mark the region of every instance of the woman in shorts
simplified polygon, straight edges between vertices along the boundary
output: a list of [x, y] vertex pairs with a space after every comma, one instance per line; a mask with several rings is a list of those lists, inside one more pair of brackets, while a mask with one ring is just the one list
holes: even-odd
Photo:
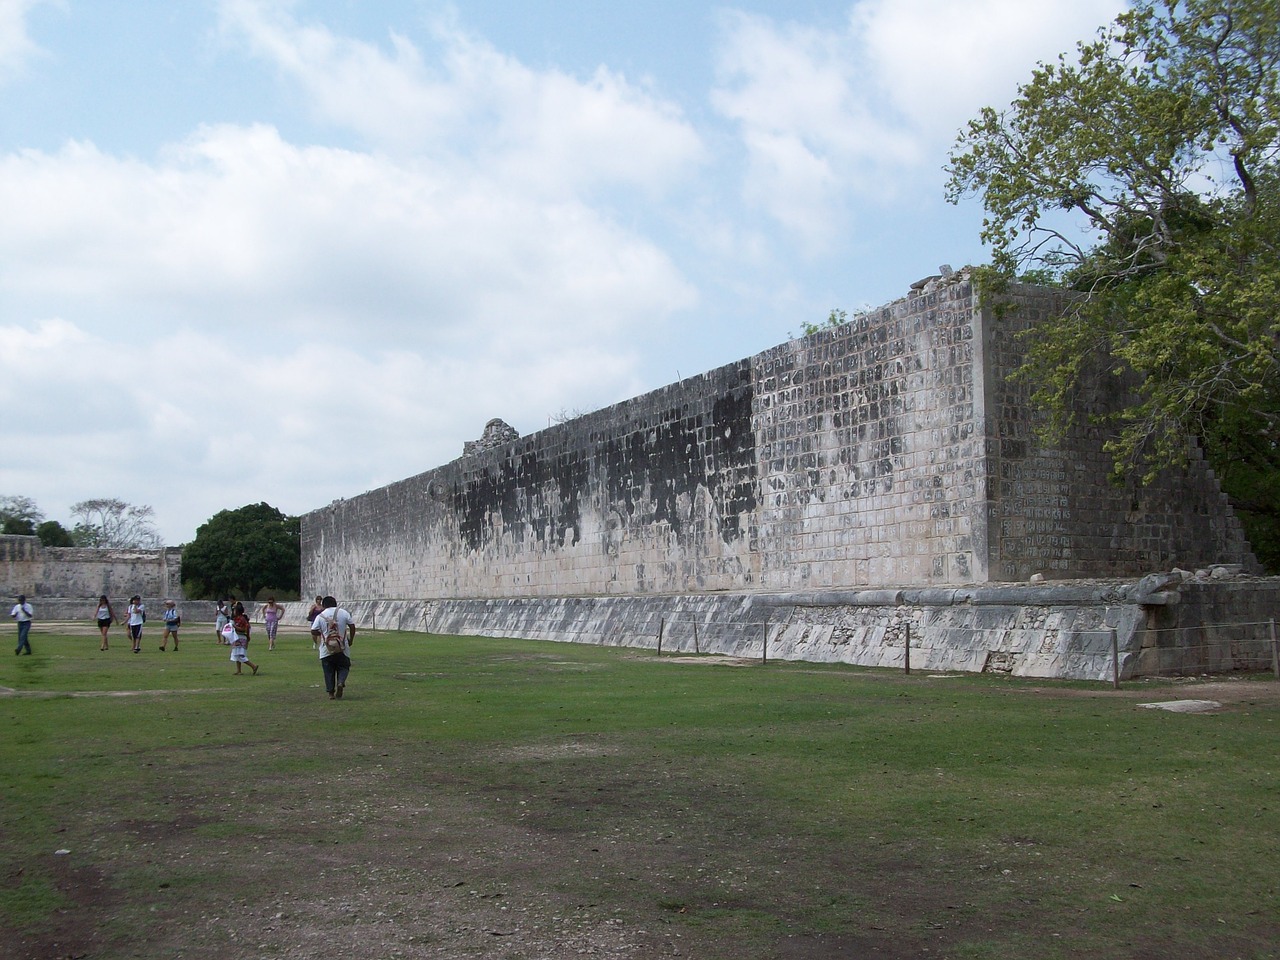
[[168, 639], [172, 636], [175, 653], [179, 648], [179, 641], [178, 632], [181, 622], [181, 618], [176, 608], [174, 600], [166, 600], [163, 614], [164, 630], [161, 644], [159, 648], [162, 652], [166, 650]]
[[96, 621], [101, 637], [100, 651], [108, 651], [108, 635], [110, 627], [115, 619], [114, 612], [106, 595], [103, 595], [99, 598], [95, 613]]

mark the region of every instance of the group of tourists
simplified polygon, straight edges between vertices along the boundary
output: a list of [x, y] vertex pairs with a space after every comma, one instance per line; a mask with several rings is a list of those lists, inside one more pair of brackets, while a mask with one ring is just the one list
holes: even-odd
[[[329, 699], [342, 699], [351, 667], [350, 651], [356, 634], [355, 618], [334, 597], [317, 595], [307, 616], [313, 643], [318, 652]], [[250, 660], [248, 654], [252, 626], [243, 604], [231, 596], [217, 602], [216, 621], [217, 640], [232, 647], [230, 659], [238, 676], [247, 664], [255, 676], [260, 666]], [[31, 655], [30, 632], [35, 610], [24, 595], [19, 595], [10, 615], [17, 622], [18, 642], [15, 655]], [[129, 599], [125, 615], [127, 632], [133, 654], [141, 653], [143, 627], [147, 619], [145, 602], [136, 594]], [[162, 616], [164, 627], [159, 650], [166, 651], [171, 638], [174, 651], [178, 652], [181, 617], [175, 601], [166, 599]], [[94, 616], [101, 638], [100, 651], [108, 651], [110, 631], [118, 616], [107, 595], [101, 595], [95, 607]], [[283, 618], [284, 608], [272, 595], [260, 609], [270, 650], [275, 650], [278, 627]]]
[[[147, 622], [146, 607], [140, 596], [136, 594], [129, 599], [126, 614], [127, 636], [131, 643], [132, 652], [136, 654], [141, 652], [143, 625]], [[101, 638], [100, 651], [108, 651], [110, 628], [118, 617], [107, 595], [100, 595], [95, 610], [95, 619]], [[163, 616], [164, 630], [160, 651], [166, 651], [170, 637], [173, 641], [174, 650], [178, 651], [178, 631], [181, 624], [181, 619], [174, 600], [165, 600]]]

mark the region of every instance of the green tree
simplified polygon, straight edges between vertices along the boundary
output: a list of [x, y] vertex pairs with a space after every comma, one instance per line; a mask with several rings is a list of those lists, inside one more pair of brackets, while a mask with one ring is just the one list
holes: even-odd
[[36, 528], [43, 518], [43, 514], [31, 498], [19, 495], [0, 496], [0, 534], [8, 535], [31, 536], [36, 535]]
[[264, 502], [218, 513], [197, 529], [196, 538], [183, 549], [181, 578], [191, 597], [213, 598], [231, 593], [255, 599], [262, 590], [271, 589], [282, 595], [297, 596], [300, 586], [300, 518], [288, 516]]
[[1186, 462], [1189, 436], [1198, 440], [1240, 511], [1261, 560], [1280, 567], [1280, 491], [1274, 481], [1280, 462], [1280, 24], [1274, 0], [1138, 0], [1093, 42], [1079, 45], [1077, 61], [1040, 65], [1007, 110], [984, 109], [961, 133], [949, 161], [948, 200], [979, 193], [987, 212], [981, 237], [993, 247], [993, 265], [979, 277], [992, 292], [1030, 269], [1053, 278], [1077, 293], [1065, 318], [1031, 332], [1028, 362], [1021, 372], [1057, 432], [1073, 421], [1080, 383], [1102, 369], [1130, 379], [1135, 400], [1109, 419], [1117, 475], [1149, 479], [1162, 467]]
[[36, 529], [36, 534], [40, 539], [42, 545], [49, 547], [70, 547], [75, 545], [71, 532], [66, 530], [59, 521], [49, 520], [40, 523]]
[[115, 498], [97, 498], [72, 504], [71, 513], [76, 522], [71, 534], [76, 546], [100, 548], [134, 548], [157, 549], [163, 546], [163, 540], [153, 526], [154, 509], [145, 505], [133, 505]]

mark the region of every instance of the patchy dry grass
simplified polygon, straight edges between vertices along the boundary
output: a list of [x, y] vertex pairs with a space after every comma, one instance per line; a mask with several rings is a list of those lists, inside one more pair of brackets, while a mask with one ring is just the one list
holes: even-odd
[[[1210, 684], [1148, 684], [1117, 692], [1081, 684], [1026, 684], [983, 677], [916, 677], [796, 663], [710, 671], [617, 649], [383, 633], [360, 637], [347, 698], [328, 702], [309, 641], [293, 633], [272, 652], [254, 650], [261, 675], [232, 677], [224, 646], [192, 637], [175, 653], [97, 651], [96, 635], [46, 629], [32, 637], [36, 655], [0, 662], [5, 734], [0, 747], [0, 957], [344, 958], [434, 957], [559, 958], [1096, 957], [1275, 957], [1280, 934], [1277, 731], [1280, 685], [1263, 679]], [[1190, 698], [1219, 700], [1223, 709], [1197, 716], [1139, 709], [1138, 702]]]

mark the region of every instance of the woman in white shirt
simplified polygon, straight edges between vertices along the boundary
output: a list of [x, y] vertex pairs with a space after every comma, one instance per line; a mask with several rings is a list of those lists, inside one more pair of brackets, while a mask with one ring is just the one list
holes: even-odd
[[145, 622], [145, 607], [139, 595], [135, 595], [131, 598], [128, 608], [128, 628], [133, 644], [133, 650], [135, 654], [141, 652], [142, 627]]

